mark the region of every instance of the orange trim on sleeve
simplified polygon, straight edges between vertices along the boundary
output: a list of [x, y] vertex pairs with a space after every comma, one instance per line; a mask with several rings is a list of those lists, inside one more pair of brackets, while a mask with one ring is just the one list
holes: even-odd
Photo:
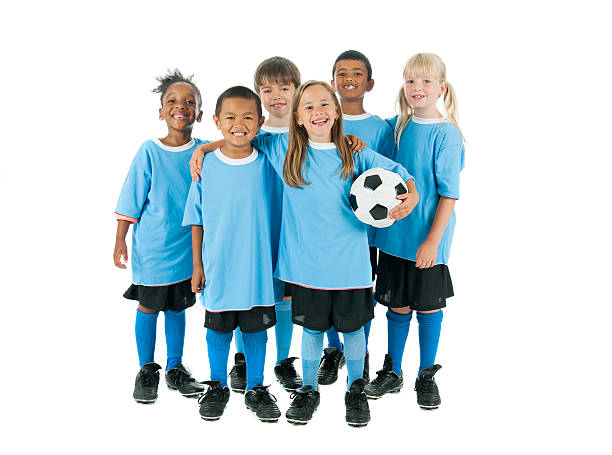
[[138, 223], [138, 219], [126, 216], [115, 212], [116, 218], [118, 220], [124, 220], [129, 222], [133, 224], [136, 223]]

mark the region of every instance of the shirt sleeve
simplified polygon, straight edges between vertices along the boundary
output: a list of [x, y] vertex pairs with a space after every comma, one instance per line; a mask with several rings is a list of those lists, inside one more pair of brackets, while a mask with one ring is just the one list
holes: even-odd
[[382, 155], [394, 161], [396, 154], [396, 146], [393, 134], [393, 130], [390, 126], [386, 125], [386, 127], [382, 129], [381, 134], [378, 139], [376, 151]]
[[413, 178], [403, 166], [380, 154], [373, 151], [373, 150], [366, 148], [357, 154], [355, 161], [356, 167], [358, 171], [358, 175], [366, 171], [366, 170], [379, 167], [396, 173], [400, 175], [405, 182]]
[[253, 147], [265, 154], [277, 174], [282, 178], [283, 174], [283, 166], [288, 147], [289, 137], [288, 133], [279, 134], [263, 133], [256, 136], [252, 141]]
[[202, 180], [200, 179], [199, 181], [191, 182], [184, 213], [182, 224], [184, 226], [189, 226], [194, 225], [199, 226], [203, 225], [202, 208]]
[[436, 144], [434, 170], [438, 194], [442, 196], [455, 199], [459, 199], [459, 194], [460, 172], [463, 168], [464, 164], [464, 148], [461, 134], [454, 127], [447, 129]]
[[133, 160], [129, 171], [123, 185], [115, 211], [116, 218], [119, 220], [125, 220], [136, 223], [140, 218], [142, 210], [148, 197], [150, 188], [152, 171], [151, 166], [151, 161], [145, 145], [143, 144]]

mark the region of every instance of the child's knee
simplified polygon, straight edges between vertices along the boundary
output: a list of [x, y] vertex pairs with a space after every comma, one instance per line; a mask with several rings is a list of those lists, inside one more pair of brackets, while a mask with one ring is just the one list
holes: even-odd
[[389, 308], [389, 310], [395, 313], [402, 314], [408, 314], [413, 311], [412, 310], [410, 306], [405, 306], [407, 307], [393, 308]]
[[153, 314], [158, 313], [158, 311], [150, 309], [139, 304], [138, 306], [138, 310], [146, 314]]

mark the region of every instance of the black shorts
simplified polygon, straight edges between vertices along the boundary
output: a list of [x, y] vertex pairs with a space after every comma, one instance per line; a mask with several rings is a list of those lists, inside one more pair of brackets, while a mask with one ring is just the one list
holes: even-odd
[[284, 290], [284, 297], [291, 297], [290, 287], [290, 283], [285, 283]]
[[372, 298], [372, 288], [340, 290], [327, 290], [307, 288], [292, 283], [291, 287], [292, 303], [292, 319], [293, 323], [314, 331], [325, 331], [333, 326], [339, 332], [351, 333], [359, 329], [374, 317], [374, 312]]
[[154, 311], [163, 311], [168, 310], [177, 311], [181, 311], [194, 305], [196, 300], [195, 295], [191, 289], [191, 278], [181, 282], [163, 286], [148, 286], [132, 284], [122, 296], [127, 299], [139, 301], [142, 306]]
[[369, 247], [370, 256], [370, 260], [372, 271], [372, 279], [374, 282], [375, 276], [376, 278], [377, 262], [377, 251], [378, 251], [376, 247]]
[[390, 255], [380, 251], [379, 256], [376, 287], [374, 298], [381, 304], [391, 308], [411, 307], [414, 311], [428, 311], [440, 309], [446, 307], [446, 299], [454, 295], [451, 278], [447, 265], [439, 264], [431, 268], [421, 269], [416, 267], [415, 262]]
[[231, 332], [239, 326], [242, 332], [251, 333], [262, 331], [274, 326], [276, 322], [276, 315], [275, 306], [261, 306], [259, 307], [254, 307], [249, 310], [213, 312], [206, 310], [204, 326], [214, 331], [224, 333]]

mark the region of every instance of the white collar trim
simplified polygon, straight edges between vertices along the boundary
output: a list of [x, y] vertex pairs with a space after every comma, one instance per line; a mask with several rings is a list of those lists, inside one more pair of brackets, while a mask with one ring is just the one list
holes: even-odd
[[223, 162], [229, 165], [243, 165], [248, 164], [256, 160], [259, 152], [254, 148], [252, 152], [249, 156], [242, 158], [235, 159], [228, 157], [222, 153], [220, 149], [215, 150], [215, 155]]
[[152, 141], [161, 148], [168, 151], [173, 152], [180, 152], [185, 151], [190, 149], [195, 145], [195, 141], [193, 138], [187, 143], [181, 146], [175, 147], [171, 147], [164, 144], [158, 139], [156, 138]]
[[421, 124], [434, 124], [446, 122], [449, 121], [445, 118], [423, 118], [417, 117], [413, 115], [411, 119], [414, 123]]
[[352, 121], [354, 121], [363, 120], [372, 116], [372, 114], [365, 112], [367, 113], [356, 115], [343, 114], [343, 120]]
[[287, 133], [289, 132], [289, 127], [275, 127], [263, 125], [260, 130], [270, 133], [274, 133], [278, 134]]
[[336, 149], [336, 147], [335, 143], [331, 142], [332, 143], [327, 143], [313, 142], [313, 141], [309, 139], [308, 143], [311, 148], [319, 150], [325, 150]]

